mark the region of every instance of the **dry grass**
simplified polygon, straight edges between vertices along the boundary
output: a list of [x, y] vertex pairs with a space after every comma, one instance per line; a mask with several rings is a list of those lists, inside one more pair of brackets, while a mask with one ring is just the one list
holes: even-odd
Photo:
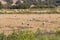
[[32, 14], [34, 15], [30, 14], [1, 14], [0, 17], [0, 32], [5, 32], [7, 35], [7, 33], [10, 34], [13, 30], [17, 31], [25, 29], [26, 30], [31, 30], [36, 31], [37, 28], [40, 28], [41, 32], [52, 32], [50, 33], [57, 31], [55, 30], [60, 30], [60, 14]]

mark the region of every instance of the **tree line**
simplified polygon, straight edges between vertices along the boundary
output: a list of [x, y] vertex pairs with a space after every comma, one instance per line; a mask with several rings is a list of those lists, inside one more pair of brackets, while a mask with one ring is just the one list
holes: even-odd
[[[39, 0], [38, 1], [34, 0], [27, 0], [23, 2], [25, 3], [21, 3], [21, 1], [19, 0], [15, 3], [17, 5], [10, 5], [14, 2], [12, 0], [8, 1], [9, 0], [5, 0], [7, 1], [7, 4], [3, 5], [0, 1], [0, 9], [26, 9], [31, 8], [31, 5], [33, 9], [34, 8], [53, 8], [57, 5], [54, 4], [56, 4], [56, 0], [47, 0], [43, 1]], [[32, 6], [33, 4], [34, 6]]]

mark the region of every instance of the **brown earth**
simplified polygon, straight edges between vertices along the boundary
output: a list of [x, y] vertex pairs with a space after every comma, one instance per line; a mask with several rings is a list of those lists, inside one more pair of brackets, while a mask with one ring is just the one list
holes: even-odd
[[56, 30], [60, 30], [60, 14], [0, 14], [0, 32], [3, 32], [7, 34], [7, 33], [10, 34], [13, 30], [17, 31], [22, 30], [31, 30], [36, 31], [37, 28], [40, 28], [41, 32], [55, 32]]

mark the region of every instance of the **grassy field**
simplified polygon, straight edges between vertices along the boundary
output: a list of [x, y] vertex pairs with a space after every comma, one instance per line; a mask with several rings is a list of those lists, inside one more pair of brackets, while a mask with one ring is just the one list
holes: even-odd
[[27, 30], [31, 30], [36, 31], [37, 28], [40, 28], [41, 32], [51, 32], [52, 33], [56, 31], [56, 30], [60, 30], [60, 14], [1, 14], [0, 17], [0, 32], [4, 31], [5, 33], [9, 33], [13, 31], [11, 30], [17, 30], [15, 31], [22, 30], [24, 29], [25, 30], [29, 29]]
[[[0, 40], [60, 40], [60, 13], [58, 12], [41, 12], [43, 13], [39, 12], [38, 13], [36, 12], [21, 12], [23, 13], [19, 12], [16, 12], [12, 13], [6, 13], [6, 14], [4, 13], [0, 13], [0, 34], [1, 32], [0, 36]], [[28, 31], [27, 32], [27, 30], [28, 30]]]

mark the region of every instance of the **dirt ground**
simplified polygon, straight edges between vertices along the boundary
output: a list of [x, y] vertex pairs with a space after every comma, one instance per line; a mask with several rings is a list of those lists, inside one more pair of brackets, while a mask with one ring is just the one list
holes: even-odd
[[9, 34], [14, 30], [18, 31], [21, 30], [31, 30], [35, 31], [36, 29], [40, 28], [41, 32], [55, 32], [56, 30], [60, 30], [60, 14], [0, 14], [0, 32], [5, 32], [7, 34], [8, 33]]

